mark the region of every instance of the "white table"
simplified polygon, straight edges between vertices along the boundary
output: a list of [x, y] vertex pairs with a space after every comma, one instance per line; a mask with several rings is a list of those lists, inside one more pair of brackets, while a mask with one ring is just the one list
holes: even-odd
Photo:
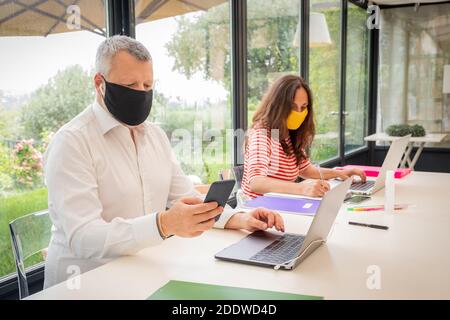
[[[69, 290], [65, 282], [28, 297], [30, 299], [145, 299], [171, 279], [323, 296], [326, 299], [450, 299], [450, 199], [449, 194], [450, 174], [413, 172], [396, 183], [397, 203], [407, 203], [416, 205], [393, 215], [386, 215], [380, 212], [352, 213], [341, 209], [328, 243], [317, 250], [293, 271], [274, 270], [260, 267], [215, 260], [213, 255], [225, 247], [239, 240], [246, 234], [242, 231], [212, 230], [197, 238], [185, 239], [174, 237], [164, 241], [161, 245], [145, 249], [133, 256], [122, 257], [80, 276], [81, 286], [79, 290]], [[284, 214], [287, 232], [305, 233], [312, 221], [312, 217]], [[381, 289], [369, 289], [366, 283], [371, 275], [366, 272], [374, 265], [381, 271]], [[347, 225], [349, 220], [388, 225], [389, 231]], [[367, 204], [383, 204], [383, 194], [381, 189]]]
[[[420, 156], [426, 143], [440, 143], [446, 138], [447, 134], [428, 134], [423, 137], [411, 137], [400, 166], [400, 168], [405, 168], [407, 163], [409, 168], [413, 169]], [[377, 133], [372, 135], [371, 135], [364, 138], [365, 141], [375, 142], [378, 141], [387, 142], [391, 142], [399, 137], [390, 136], [385, 133]], [[411, 152], [415, 144], [418, 144], [418, 149], [411, 161], [410, 157]]]

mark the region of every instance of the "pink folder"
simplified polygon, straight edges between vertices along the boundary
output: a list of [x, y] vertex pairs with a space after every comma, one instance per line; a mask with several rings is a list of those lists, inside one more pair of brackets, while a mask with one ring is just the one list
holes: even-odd
[[[368, 177], [377, 177], [381, 168], [382, 167], [372, 166], [351, 165], [347, 165], [343, 167], [338, 167], [335, 169], [339, 170], [355, 168], [358, 168], [364, 171]], [[407, 175], [411, 172], [411, 168], [403, 168], [401, 169], [397, 169], [395, 173], [395, 177], [396, 179], [400, 179]]]

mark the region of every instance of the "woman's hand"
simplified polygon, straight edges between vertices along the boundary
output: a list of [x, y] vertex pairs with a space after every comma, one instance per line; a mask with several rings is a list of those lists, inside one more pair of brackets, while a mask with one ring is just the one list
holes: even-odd
[[366, 175], [364, 171], [360, 169], [356, 168], [351, 168], [353, 169], [335, 170], [334, 170], [336, 173], [336, 178], [343, 180], [350, 178], [355, 175], [360, 177], [362, 183], [363, 181], [363, 184], [366, 180]]
[[225, 228], [230, 229], [244, 229], [249, 231], [264, 230], [274, 227], [278, 231], [284, 232], [285, 229], [283, 220], [280, 214], [264, 208], [258, 208], [248, 212], [242, 212], [234, 214], [229, 220], [225, 226]]
[[330, 186], [328, 182], [326, 181], [319, 180], [315, 179], [307, 179], [296, 185], [297, 189], [296, 195], [297, 194], [312, 197], [322, 197], [326, 192], [330, 190]]

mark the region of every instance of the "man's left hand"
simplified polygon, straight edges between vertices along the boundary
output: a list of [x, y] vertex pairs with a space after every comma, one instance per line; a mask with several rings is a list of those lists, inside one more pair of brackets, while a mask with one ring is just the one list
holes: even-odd
[[244, 229], [249, 231], [264, 230], [274, 227], [277, 231], [285, 232], [284, 222], [280, 214], [264, 208], [258, 208], [248, 212], [240, 212], [233, 215], [229, 220], [225, 226], [226, 229]]

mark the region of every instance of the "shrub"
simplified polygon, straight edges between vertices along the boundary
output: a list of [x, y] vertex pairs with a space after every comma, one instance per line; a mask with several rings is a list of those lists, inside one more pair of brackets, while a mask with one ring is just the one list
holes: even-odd
[[413, 137], [422, 137], [426, 135], [426, 132], [423, 126], [417, 124], [412, 126], [411, 127], [411, 133]]
[[414, 137], [421, 137], [426, 135], [426, 132], [423, 126], [417, 124], [412, 126], [405, 124], [401, 124], [399, 125], [393, 125], [389, 126], [386, 130], [386, 133], [390, 136], [396, 136], [401, 137], [410, 134]]
[[36, 149], [42, 154], [44, 154], [45, 153], [48, 146], [55, 133], [53, 131], [45, 129], [41, 134], [41, 140], [39, 144], [37, 145]]
[[42, 156], [40, 152], [33, 147], [33, 140], [23, 140], [18, 142], [13, 150], [13, 157], [14, 165], [13, 169], [15, 181], [18, 188], [25, 189], [30, 189], [36, 186], [41, 184], [43, 167], [42, 160]]
[[12, 172], [12, 168], [9, 149], [4, 146], [0, 143], [0, 195], [5, 192], [13, 188], [13, 180], [11, 176]]
[[410, 130], [409, 125], [403, 124], [399, 125], [392, 125], [387, 128], [386, 131], [389, 136], [405, 136], [409, 134], [410, 134]]

